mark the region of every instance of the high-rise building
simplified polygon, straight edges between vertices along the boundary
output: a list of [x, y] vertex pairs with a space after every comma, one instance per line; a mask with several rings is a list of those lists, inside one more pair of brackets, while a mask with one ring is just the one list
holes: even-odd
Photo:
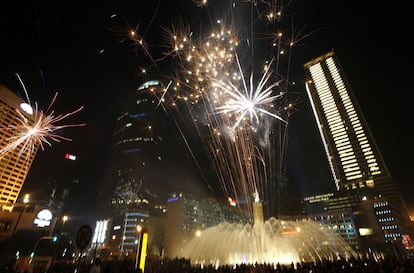
[[[359, 243], [363, 250], [392, 251], [408, 249], [407, 244], [411, 243], [409, 215], [400, 191], [393, 180], [360, 108], [354, 94], [336, 55], [332, 51], [308, 62], [304, 65], [307, 78], [306, 87], [308, 95], [325, 150], [336, 188], [338, 192], [333, 196], [321, 195], [323, 200], [316, 202], [311, 198], [306, 208], [325, 213], [350, 211], [354, 215], [359, 234]], [[319, 209], [314, 205], [317, 203], [321, 205]], [[311, 200], [314, 204], [310, 204]]]
[[[169, 186], [172, 178], [168, 176], [164, 160], [164, 140], [167, 116], [162, 106], [159, 102], [165, 88], [160, 80], [151, 80], [144, 82], [135, 90], [124, 97], [120, 96], [119, 114], [115, 121], [112, 139], [108, 152], [106, 172], [101, 190], [101, 200], [105, 202], [106, 209], [105, 214], [112, 219], [111, 236], [118, 239], [127, 238], [132, 241], [121, 241], [113, 245], [115, 249], [109, 249], [113, 253], [119, 252], [122, 256], [131, 251], [137, 245], [129, 245], [138, 235], [132, 226], [136, 215], [146, 215], [147, 220], [139, 223], [149, 229], [150, 243], [150, 249], [162, 249], [163, 238], [157, 238], [164, 235], [159, 224], [151, 225], [159, 219], [165, 217], [165, 206], [170, 190]], [[124, 237], [127, 235], [116, 236], [120, 232], [129, 232], [130, 236]], [[157, 230], [150, 229], [155, 226]]]
[[160, 131], [166, 116], [161, 107], [157, 109], [158, 103], [157, 94], [163, 91], [163, 86], [160, 81], [154, 80], [143, 83], [135, 92], [131, 92], [126, 99], [122, 101], [120, 106], [121, 110], [116, 120], [111, 145], [109, 149], [107, 171], [102, 189], [103, 198], [104, 202], [109, 205], [110, 209], [122, 218], [123, 213], [134, 210], [146, 212], [150, 209], [154, 208], [155, 204], [161, 200], [166, 201], [167, 195], [163, 198], [160, 194], [160, 190], [164, 190], [165, 186], [159, 178], [163, 161], [160, 146], [163, 140]]
[[334, 181], [337, 190], [352, 191], [361, 198], [367, 194], [384, 197], [394, 205], [406, 210], [405, 204], [400, 193], [392, 179], [362, 112], [337, 58], [333, 50], [304, 64], [305, 71], [307, 78], [306, 87], [308, 95], [320, 133]]
[[30, 125], [34, 119], [33, 115], [34, 111], [30, 105], [10, 90], [3, 86], [0, 86], [0, 205], [1, 211], [11, 211], [18, 198], [28, 173], [39, 147], [40, 144], [23, 142], [15, 146], [15, 140], [28, 129], [21, 125]]

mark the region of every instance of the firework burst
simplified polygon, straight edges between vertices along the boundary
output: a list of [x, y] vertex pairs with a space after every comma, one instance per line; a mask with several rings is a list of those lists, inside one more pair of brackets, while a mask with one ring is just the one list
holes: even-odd
[[[238, 205], [242, 204], [251, 213], [253, 197], [267, 199], [271, 196], [280, 195], [286, 149], [288, 119], [294, 111], [296, 99], [288, 92], [291, 57], [290, 52], [295, 44], [291, 43], [287, 47], [281, 28], [282, 14], [286, 7], [281, 1], [247, 1], [237, 2], [209, 1], [208, 6], [218, 8], [214, 5], [228, 3], [228, 9], [218, 9], [225, 20], [215, 19], [206, 7], [208, 2], [198, 0], [193, 3], [208, 15], [210, 22], [201, 22], [195, 30], [187, 24], [174, 25], [168, 29], [164, 27], [167, 49], [160, 61], [170, 56], [175, 64], [172, 75], [167, 76], [168, 84], [159, 100], [164, 109], [169, 112], [177, 124], [182, 124], [185, 129], [178, 128], [188, 144], [188, 138], [198, 137], [204, 147], [225, 197], [231, 196]], [[269, 214], [275, 215], [275, 203], [267, 202]], [[193, 157], [197, 153], [192, 150], [192, 145], [187, 145]], [[288, 35], [297, 42], [302, 39], [295, 36]], [[258, 42], [268, 41], [263, 45]], [[193, 131], [187, 135], [188, 129]]]
[[87, 124], [59, 124], [65, 119], [79, 112], [84, 108], [83, 106], [71, 112], [64, 114], [55, 114], [54, 110], [51, 109], [57, 97], [58, 93], [55, 94], [46, 112], [39, 110], [36, 102], [34, 109], [28, 104], [26, 104], [25, 113], [18, 109], [15, 110], [15, 117], [13, 123], [5, 127], [0, 128], [2, 135], [9, 136], [1, 140], [0, 155], [0, 159], [10, 153], [16, 153], [20, 157], [24, 156], [28, 157], [34, 154], [39, 147], [44, 150], [44, 144], [51, 146], [52, 142], [71, 141], [71, 139], [60, 134], [60, 131], [69, 127], [74, 127], [83, 126]]
[[[279, 116], [261, 107], [267, 105], [277, 99], [281, 98], [283, 94], [272, 95], [274, 87], [278, 86], [279, 82], [277, 82], [267, 85], [268, 80], [271, 75], [268, 68], [266, 68], [261, 79], [256, 88], [254, 85], [253, 73], [251, 73], [249, 87], [244, 77], [241, 77], [243, 86], [243, 92], [229, 80], [227, 84], [220, 81], [213, 80], [213, 84], [222, 90], [223, 90], [226, 95], [229, 95], [230, 99], [224, 105], [216, 107], [217, 113], [235, 113], [237, 117], [232, 129], [233, 131], [248, 115], [250, 121], [257, 124], [260, 122], [259, 115], [264, 114], [278, 119], [284, 122], [287, 122]], [[241, 76], [242, 74], [242, 70], [238, 57], [237, 62]], [[273, 59], [270, 64], [271, 67]]]

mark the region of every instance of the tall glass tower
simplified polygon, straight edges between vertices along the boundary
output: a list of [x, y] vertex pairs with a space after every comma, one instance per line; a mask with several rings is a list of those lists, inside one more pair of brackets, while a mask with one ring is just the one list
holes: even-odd
[[165, 202], [168, 195], [160, 196], [160, 190], [164, 189], [164, 181], [160, 180], [159, 175], [162, 169], [163, 159], [160, 146], [163, 141], [161, 132], [164, 125], [165, 115], [161, 107], [157, 107], [159, 101], [156, 97], [165, 89], [159, 80], [151, 80], [143, 83], [135, 92], [131, 92], [130, 97], [126, 98], [120, 106], [121, 110], [116, 120], [112, 140], [111, 146], [109, 151], [106, 179], [102, 189], [103, 198], [115, 213], [122, 215], [129, 211], [137, 211], [146, 212], [154, 206], [154, 202]]
[[353, 191], [361, 197], [366, 194], [385, 197], [388, 201], [406, 211], [406, 207], [400, 193], [393, 181], [363, 115], [344, 73], [335, 54], [331, 51], [304, 64], [307, 79], [306, 86], [307, 92], [330, 166], [334, 182], [337, 190]]
[[109, 148], [107, 164], [105, 170], [105, 176], [100, 190], [102, 205], [106, 208], [105, 213], [111, 217], [113, 227], [110, 231], [108, 244], [110, 251], [118, 255], [127, 256], [136, 252], [138, 236], [137, 229], [138, 225], [150, 229], [151, 235], [151, 252], [159, 253], [162, 248], [163, 228], [155, 228], [155, 222], [160, 221], [165, 217], [165, 206], [168, 194], [168, 181], [165, 176], [165, 168], [163, 152], [163, 137], [166, 124], [166, 116], [159, 99], [165, 90], [161, 81], [157, 80], [145, 81], [134, 91], [127, 94], [121, 101], [118, 115], [115, 121], [111, 144]]

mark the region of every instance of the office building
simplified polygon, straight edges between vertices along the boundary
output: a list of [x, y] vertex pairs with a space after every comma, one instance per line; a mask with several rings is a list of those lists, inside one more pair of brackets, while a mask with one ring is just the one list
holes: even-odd
[[308, 95], [325, 150], [335, 185], [337, 190], [352, 191], [361, 198], [368, 193], [378, 196], [386, 197], [390, 202], [405, 209], [405, 205], [400, 193], [392, 179], [390, 174], [372, 135], [366, 121], [337, 58], [332, 50], [326, 54], [308, 62], [304, 65], [307, 78], [306, 87]]
[[[306, 198], [307, 210], [312, 210], [312, 213], [351, 212], [359, 232], [359, 245], [364, 249], [377, 249], [382, 252], [391, 249], [404, 249], [403, 236], [405, 241], [410, 241], [409, 215], [404, 201], [392, 178], [361, 110], [354, 94], [336, 55], [331, 51], [304, 64], [307, 79], [306, 86], [307, 92], [321, 137], [329, 164], [335, 186], [338, 192], [331, 196], [321, 193], [318, 198]], [[385, 213], [386, 217], [382, 217], [380, 213]]]
[[166, 134], [167, 116], [162, 106], [159, 102], [165, 87], [161, 81], [155, 79], [144, 82], [135, 90], [120, 97], [119, 113], [115, 121], [112, 139], [107, 157], [107, 165], [100, 191], [101, 196], [100, 200], [105, 203], [100, 206], [105, 209], [105, 217], [111, 218], [111, 234], [108, 243], [110, 252], [115, 254], [126, 255], [136, 247], [134, 243], [137, 237], [135, 220], [134, 215], [145, 215], [146, 220], [142, 223], [143, 227], [149, 229], [150, 243], [149, 247], [150, 251], [158, 252], [162, 251], [164, 228], [160, 219], [165, 218], [165, 207], [171, 183], [176, 182], [169, 176], [165, 162], [165, 150], [164, 138]]
[[165, 114], [161, 107], [157, 108], [159, 101], [156, 96], [164, 90], [161, 81], [154, 80], [145, 82], [134, 92], [129, 93], [121, 102], [119, 114], [116, 118], [111, 145], [109, 149], [105, 178], [101, 189], [102, 199], [110, 212], [123, 218], [123, 214], [129, 211], [135, 211], [148, 212], [167, 199], [167, 195], [160, 197], [160, 190], [166, 189], [158, 176], [162, 172], [163, 158], [160, 147], [163, 140], [160, 132], [164, 126]]
[[359, 251], [360, 249], [359, 241], [358, 230], [351, 211], [343, 212], [334, 212], [323, 214], [308, 215], [308, 219], [318, 222], [322, 224], [330, 230], [331, 232], [340, 236], [351, 246], [353, 250]]
[[[368, 217], [367, 208], [356, 195], [352, 194], [348, 191], [341, 191], [337, 192], [332, 192], [304, 197], [303, 202], [306, 216], [315, 221], [321, 222], [334, 232], [343, 237], [354, 250], [363, 252], [369, 249], [378, 252], [384, 252], [385, 248], [385, 241], [381, 239], [382, 235], [377, 233], [372, 232], [374, 229], [378, 230], [379, 225], [377, 221], [372, 221], [372, 217]], [[369, 229], [371, 232], [367, 232]]]
[[3, 86], [0, 86], [0, 203], [1, 211], [11, 211], [18, 198], [28, 173], [40, 145], [33, 142], [30, 143], [26, 141], [14, 146], [13, 142], [19, 137], [27, 131], [27, 126], [34, 122], [34, 111], [30, 105], [10, 90]]
[[125, 214], [125, 218], [122, 229], [122, 234], [120, 247], [120, 251], [121, 255], [126, 256], [132, 255], [137, 252], [138, 239], [138, 235], [141, 230], [144, 226], [147, 221], [149, 215], [141, 213], [133, 212], [128, 212]]

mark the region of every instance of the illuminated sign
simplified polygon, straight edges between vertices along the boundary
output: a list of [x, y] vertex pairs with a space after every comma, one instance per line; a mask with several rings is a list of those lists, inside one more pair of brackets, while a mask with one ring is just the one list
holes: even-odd
[[74, 155], [72, 155], [68, 153], [65, 154], [65, 159], [71, 160], [75, 161], [76, 160], [76, 156]]
[[92, 238], [92, 242], [96, 244], [100, 244], [104, 243], [108, 226], [109, 220], [107, 219], [103, 220], [101, 220], [96, 222], [96, 225], [93, 240]]
[[328, 193], [324, 194], [318, 195], [306, 197], [305, 196], [304, 201], [308, 201], [310, 203], [314, 203], [318, 202], [327, 201], [331, 198], [329, 197], [333, 197], [335, 195], [332, 193]]
[[53, 218], [52, 212], [48, 209], [44, 209], [38, 212], [34, 221], [34, 224], [38, 226], [39, 227], [45, 227], [50, 226], [52, 218]]
[[373, 234], [373, 230], [370, 228], [359, 228], [359, 232], [360, 236], [368, 236]]
[[168, 199], [167, 202], [172, 202], [177, 201], [180, 199], [177, 197], [172, 197]]
[[148, 233], [146, 232], [144, 232], [142, 238], [141, 253], [139, 267], [141, 270], [141, 272], [144, 272], [145, 266], [146, 256], [148, 240]]
[[289, 235], [298, 234], [300, 232], [300, 228], [292, 229], [288, 229], [284, 228], [283, 230], [282, 228], [282, 235], [287, 236], [285, 235]]

